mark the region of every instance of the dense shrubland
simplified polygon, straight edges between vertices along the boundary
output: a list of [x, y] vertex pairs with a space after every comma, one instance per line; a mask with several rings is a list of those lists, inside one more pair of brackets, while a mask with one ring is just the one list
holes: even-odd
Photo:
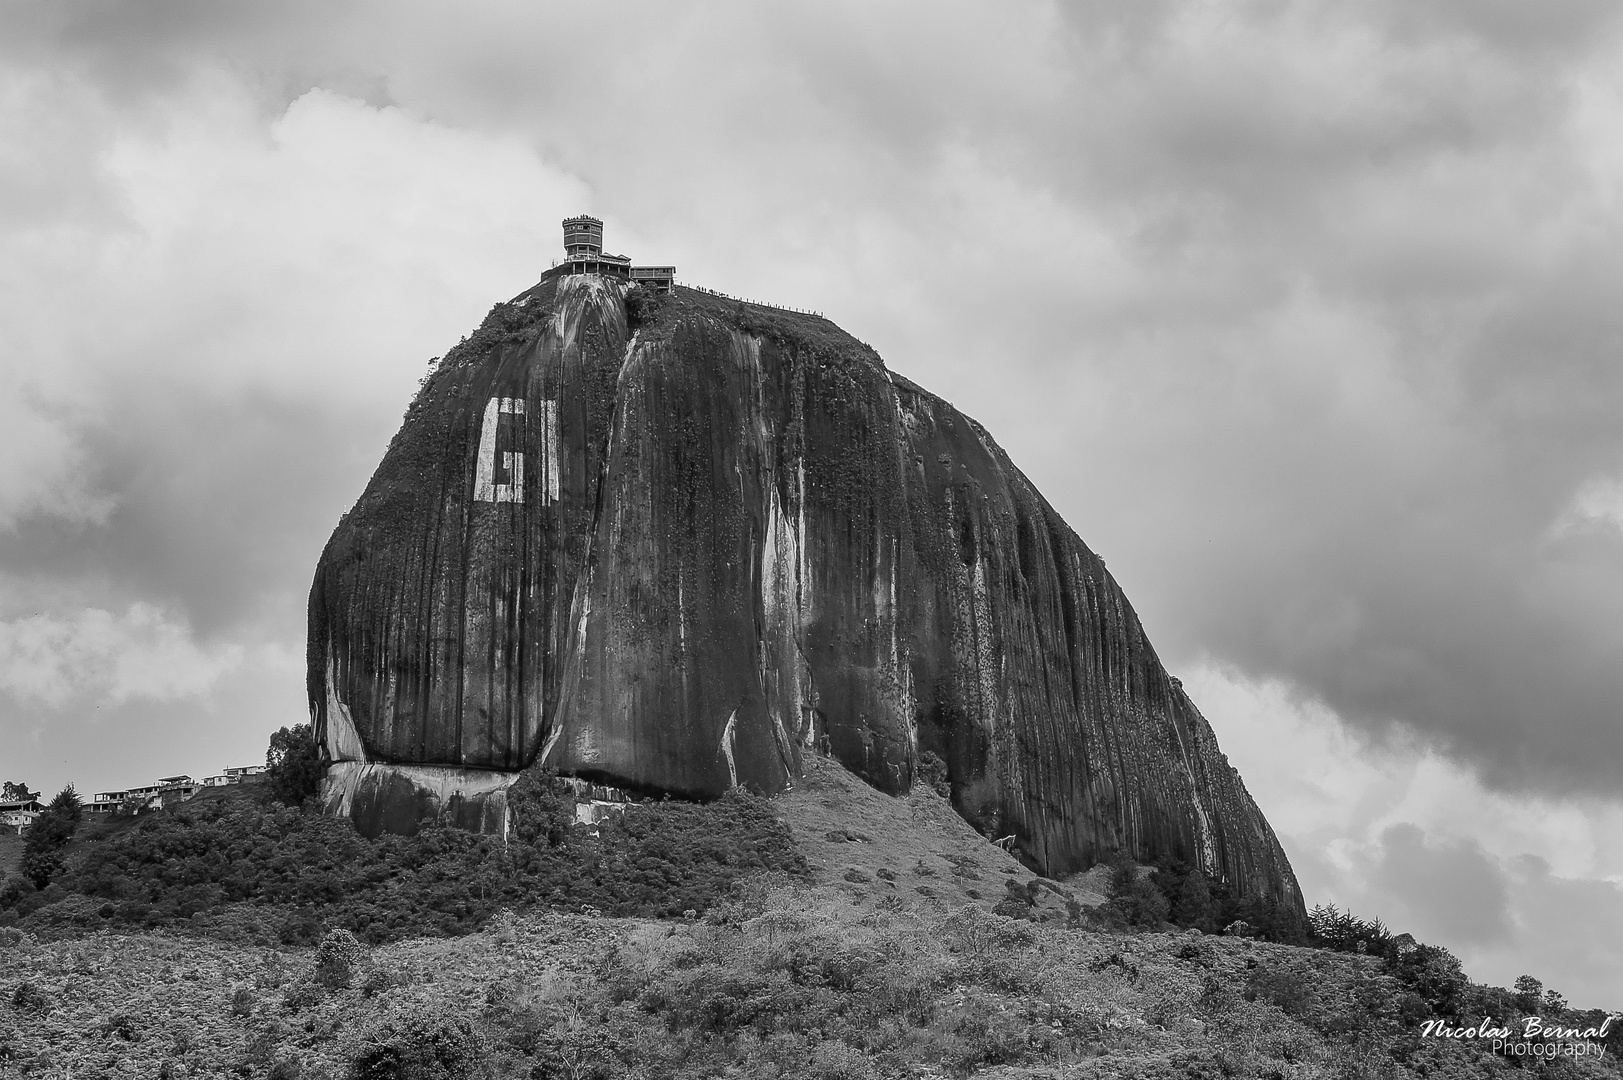
[[447, 827], [429, 827], [410, 837], [363, 838], [349, 822], [253, 796], [191, 803], [144, 816], [85, 846], [40, 888], [29, 880], [15, 880], [0, 893], [0, 924], [47, 932], [74, 929], [184, 927], [245, 940], [308, 944], [330, 928], [343, 928], [372, 943], [412, 936], [470, 933], [501, 907], [595, 908], [616, 915], [670, 916], [708, 909], [740, 876], [765, 870], [804, 873], [804, 862], [765, 799], [738, 790], [711, 804], [648, 801], [591, 830], [573, 825], [573, 803], [554, 777], [528, 774], [512, 790], [515, 830], [508, 842]]

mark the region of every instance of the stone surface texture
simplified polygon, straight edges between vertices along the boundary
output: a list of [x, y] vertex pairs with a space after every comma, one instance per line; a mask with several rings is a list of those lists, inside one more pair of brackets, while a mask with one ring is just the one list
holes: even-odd
[[[954, 806], [988, 835], [1008, 836], [1024, 862], [1049, 877], [1070, 874], [1125, 848], [1143, 862], [1168, 853], [1202, 865], [1242, 894], [1303, 906], [1287, 858], [1199, 711], [1161, 665], [1130, 604], [1105, 568], [976, 421], [894, 372], [870, 349], [825, 320], [684, 288], [652, 302], [603, 277], [549, 272], [538, 285], [501, 306], [430, 375], [359, 503], [342, 519], [321, 558], [309, 601], [309, 694], [316, 729], [333, 761], [410, 767], [423, 805], [461, 799], [457, 776], [484, 769], [500, 780], [539, 760], [565, 773], [636, 792], [707, 799], [738, 783], [775, 793], [802, 772], [807, 753], [828, 753], [884, 793], [909, 791], [925, 751], [946, 761]], [[370, 816], [383, 821], [393, 780], [351, 768], [328, 802], [336, 812], [353, 805], [363, 777]], [[489, 785], [469, 784], [468, 798], [487, 798]]]

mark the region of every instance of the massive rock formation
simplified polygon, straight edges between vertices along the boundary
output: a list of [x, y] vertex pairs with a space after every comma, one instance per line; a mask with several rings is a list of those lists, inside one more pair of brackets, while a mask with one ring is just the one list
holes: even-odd
[[987, 830], [1012, 835], [1022, 859], [1045, 874], [1062, 876], [1123, 848], [1146, 860], [1169, 853], [1200, 864], [1240, 893], [1302, 908], [1287, 858], [1197, 709], [1161, 665], [1116, 581], [975, 421], [887, 368], [875, 353], [825, 320], [684, 289], [652, 301], [620, 281], [556, 272], [493, 313], [429, 378], [358, 505], [341, 521], [321, 559], [309, 603], [309, 692], [316, 729], [332, 759], [328, 803], [369, 829], [408, 828], [428, 812], [494, 828], [505, 778], [539, 759], [565, 773], [636, 792], [708, 798], [739, 782], [772, 793], [793, 779], [805, 753], [828, 752], [883, 791], [906, 791], [926, 751], [945, 759], [956, 807]]

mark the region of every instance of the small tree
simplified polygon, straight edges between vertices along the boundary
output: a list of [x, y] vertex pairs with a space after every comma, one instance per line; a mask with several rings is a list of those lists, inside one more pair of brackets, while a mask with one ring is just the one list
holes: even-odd
[[1149, 875], [1142, 875], [1131, 857], [1124, 851], [1118, 851], [1111, 862], [1111, 874], [1107, 890], [1109, 899], [1106, 906], [1114, 909], [1129, 925], [1157, 929], [1166, 921], [1170, 906], [1166, 896]]
[[71, 783], [63, 788], [52, 800], [48, 807], [49, 810], [60, 814], [76, 825], [82, 817], [82, 801]]
[[309, 724], [300, 724], [291, 728], [283, 727], [271, 736], [266, 757], [266, 773], [274, 794], [288, 805], [297, 806], [318, 793], [326, 768]]
[[1192, 867], [1182, 878], [1171, 898], [1171, 920], [1181, 926], [1198, 928], [1207, 933], [1215, 931], [1215, 907], [1205, 873], [1200, 867]]
[[1524, 1013], [1533, 1014], [1538, 1012], [1542, 1003], [1543, 983], [1533, 976], [1524, 974], [1518, 977], [1514, 983], [1515, 1001], [1518, 1008]]
[[82, 812], [80, 799], [70, 783], [53, 798], [47, 809], [38, 816], [28, 829], [20, 865], [21, 872], [39, 889], [43, 889], [61, 868], [65, 854], [65, 849], [79, 822]]

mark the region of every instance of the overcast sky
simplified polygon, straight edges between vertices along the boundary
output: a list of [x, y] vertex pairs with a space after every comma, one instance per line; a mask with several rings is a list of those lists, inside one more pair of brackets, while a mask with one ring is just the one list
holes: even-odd
[[1623, 1005], [1623, 521], [1623, 24], [1608, 0], [1374, 0], [1353, 4], [1200, 2], [677, 4], [74, 2], [0, 4], [0, 775], [53, 791], [70, 780], [86, 792], [261, 760], [270, 730], [303, 720], [304, 601], [320, 546], [367, 481], [427, 365], [560, 254], [559, 218], [583, 210], [606, 220], [607, 247], [734, 294], [820, 309], [903, 372], [982, 421], [1121, 581], [1171, 671], [1180, 674], [1285, 843], [1311, 903], [1333, 901], [1456, 951], [1474, 977], [1504, 985], [1528, 971], [1583, 1005]]

